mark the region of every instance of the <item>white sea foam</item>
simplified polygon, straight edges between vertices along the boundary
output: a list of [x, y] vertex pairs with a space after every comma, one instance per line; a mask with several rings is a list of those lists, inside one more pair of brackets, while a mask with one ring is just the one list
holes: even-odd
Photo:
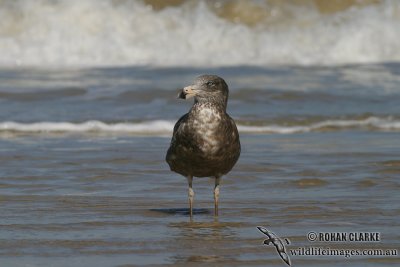
[[204, 1], [190, 1], [177, 7], [171, 6], [161, 10], [154, 10], [141, 1], [91, 0], [61, 0], [57, 1], [43, 0], [34, 1], [14, 0], [0, 1], [0, 66], [99, 66], [122, 65], [187, 66], [265, 65], [278, 64], [311, 65], [319, 64], [326, 65], [396, 61], [400, 61], [400, 50], [398, 45], [400, 36], [400, 2], [395, 0], [382, 0], [375, 4], [354, 6], [338, 13], [325, 14], [313, 6], [282, 8], [262, 4], [255, 9], [254, 5], [263, 1], [236, 0], [237, 9], [252, 16], [254, 10], [261, 10], [270, 16], [271, 20], [261, 20], [258, 24], [249, 26], [245, 23], [236, 23], [215, 14]]
[[366, 127], [377, 130], [398, 131], [400, 130], [400, 121], [387, 118], [370, 117], [365, 119], [359, 120], [328, 120], [303, 126], [280, 126], [276, 125], [266, 126], [239, 126], [239, 130], [242, 132], [257, 133], [278, 133], [282, 134], [301, 133], [319, 131], [327, 131], [336, 129], [357, 128], [364, 128]]
[[138, 123], [114, 123], [110, 124], [99, 121], [89, 121], [80, 123], [62, 122], [43, 122], [29, 123], [7, 122], [0, 123], [0, 131], [13, 132], [32, 132], [30, 133], [39, 132], [53, 133], [62, 132], [95, 132], [122, 133], [145, 134], [157, 134], [168, 133], [172, 131], [174, 125], [173, 122], [164, 120], [156, 120], [154, 121], [150, 121]]
[[[175, 121], [159, 120], [134, 123], [106, 123], [99, 121], [89, 121], [80, 123], [62, 122], [42, 122], [30, 123], [4, 122], [0, 123], [0, 132], [34, 133], [99, 133], [149, 135], [158, 135], [162, 136], [171, 134], [175, 123]], [[260, 126], [254, 126], [238, 125], [239, 133], [267, 133], [284, 134], [303, 133], [319, 131], [331, 131], [341, 129], [348, 129], [353, 128], [360, 129], [369, 128], [367, 130], [400, 131], [400, 121], [390, 118], [369, 117], [369, 118], [358, 120], [327, 120], [307, 125], [291, 126], [274, 125]]]

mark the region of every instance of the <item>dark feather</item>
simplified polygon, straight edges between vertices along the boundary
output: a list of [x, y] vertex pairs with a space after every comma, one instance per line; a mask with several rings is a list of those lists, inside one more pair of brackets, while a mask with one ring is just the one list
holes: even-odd
[[238, 160], [241, 151], [238, 131], [235, 122], [226, 112], [226, 107], [228, 95], [228, 88], [224, 80], [216, 76], [201, 76], [199, 81], [204, 83], [203, 88], [199, 97], [195, 97], [195, 103], [189, 112], [179, 119], [174, 128], [171, 143], [166, 156], [166, 160], [170, 166], [171, 170], [186, 176], [206, 177], [215, 176], [219, 177], [229, 172]]

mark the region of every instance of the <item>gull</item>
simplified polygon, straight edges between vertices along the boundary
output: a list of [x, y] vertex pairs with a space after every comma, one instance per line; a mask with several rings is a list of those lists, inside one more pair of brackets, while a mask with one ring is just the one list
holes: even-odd
[[193, 204], [194, 198], [193, 181], [193, 177], [211, 177], [215, 178], [214, 194], [214, 215], [218, 217], [218, 211], [221, 177], [229, 172], [233, 167], [239, 158], [241, 149], [238, 130], [234, 121], [226, 112], [229, 90], [225, 81], [220, 77], [213, 75], [202, 75], [195, 79], [194, 84], [183, 88], [178, 97], [184, 99], [194, 98], [194, 103], [189, 112], [181, 117], [174, 126], [172, 139], [166, 156], [166, 160], [169, 165], [171, 170], [186, 177], [189, 185], [188, 193], [190, 217], [193, 217]]

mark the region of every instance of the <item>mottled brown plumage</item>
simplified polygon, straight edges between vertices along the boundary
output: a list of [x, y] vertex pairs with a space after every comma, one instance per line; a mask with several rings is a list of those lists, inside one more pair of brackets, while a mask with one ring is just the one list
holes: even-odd
[[186, 99], [191, 97], [195, 97], [195, 102], [190, 111], [179, 119], [174, 128], [173, 135], [170, 147], [167, 153], [166, 159], [172, 171], [176, 172], [188, 178], [189, 186], [189, 195], [190, 213], [192, 216], [192, 206], [194, 193], [192, 189], [192, 177], [215, 177], [216, 181], [214, 190], [215, 204], [215, 213], [217, 216], [218, 210], [219, 184], [221, 176], [228, 173], [233, 167], [239, 158], [240, 152], [240, 144], [238, 131], [234, 121], [226, 112], [227, 101], [229, 92], [228, 87], [224, 80], [218, 76], [210, 75], [204, 75], [197, 78], [194, 84], [183, 89], [179, 96]]

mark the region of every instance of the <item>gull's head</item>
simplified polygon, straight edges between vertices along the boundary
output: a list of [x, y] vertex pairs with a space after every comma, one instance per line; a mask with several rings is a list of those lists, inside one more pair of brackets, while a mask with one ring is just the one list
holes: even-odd
[[196, 102], [205, 103], [212, 103], [221, 104], [226, 106], [229, 93], [228, 87], [225, 81], [221, 77], [214, 75], [203, 75], [198, 77], [197, 77], [192, 85], [187, 86], [183, 88], [178, 97], [184, 99], [188, 99], [194, 97]]

